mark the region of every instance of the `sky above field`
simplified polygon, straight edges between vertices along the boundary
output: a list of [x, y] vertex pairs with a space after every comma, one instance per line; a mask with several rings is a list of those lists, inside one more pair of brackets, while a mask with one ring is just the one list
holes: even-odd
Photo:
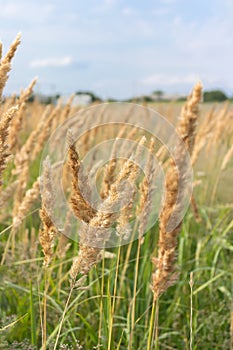
[[3, 43], [5, 52], [18, 32], [22, 32], [22, 43], [13, 61], [13, 70], [4, 93], [17, 92], [28, 84], [35, 76], [39, 78], [36, 91], [50, 94], [57, 93], [68, 94], [80, 90], [89, 90], [104, 98], [109, 97], [122, 99], [137, 95], [146, 94], [159, 89], [172, 94], [187, 94], [196, 80], [201, 79], [206, 89], [220, 88], [233, 96], [233, 0], [227, 0], [114, 0], [72, 0], [66, 1], [32, 0], [6, 1], [0, 0], [0, 36]]

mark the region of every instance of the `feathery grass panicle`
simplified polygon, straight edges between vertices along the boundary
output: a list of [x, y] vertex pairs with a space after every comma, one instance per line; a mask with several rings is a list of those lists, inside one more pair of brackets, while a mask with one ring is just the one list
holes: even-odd
[[3, 114], [9, 110], [10, 108], [16, 106], [14, 105], [18, 105], [17, 101], [17, 97], [16, 94], [12, 94], [11, 96], [7, 96], [7, 98], [5, 98], [4, 103], [1, 104], [1, 114]]
[[204, 147], [206, 145], [207, 141], [210, 136], [212, 130], [215, 126], [215, 116], [216, 118], [215, 111], [216, 106], [213, 106], [209, 112], [206, 118], [199, 129], [196, 136], [194, 147], [192, 154], [192, 164], [193, 166], [196, 162], [201, 151]]
[[3, 171], [5, 170], [6, 166], [9, 156], [9, 148], [8, 144], [9, 130], [10, 124], [15, 114], [18, 110], [18, 106], [14, 106], [16, 107], [12, 107], [5, 113], [4, 113], [0, 121], [0, 190], [2, 187], [2, 179]]
[[13, 225], [15, 228], [19, 227], [22, 222], [26, 216], [27, 216], [30, 209], [35, 202], [39, 196], [40, 191], [39, 178], [33, 183], [33, 184], [31, 188], [27, 190], [25, 195], [22, 201], [19, 206], [16, 214], [13, 219]]
[[[47, 106], [45, 109], [40, 121], [37, 125], [35, 129], [31, 133], [21, 148], [19, 149], [14, 158], [15, 169], [12, 170], [12, 174], [19, 176], [19, 180], [17, 188], [15, 195], [14, 206], [14, 215], [16, 215], [18, 208], [18, 206], [22, 199], [24, 195], [24, 190], [25, 190], [29, 174], [30, 161], [33, 161], [43, 146], [40, 143], [40, 149], [36, 152], [37, 147], [40, 140], [40, 135], [44, 133], [44, 127], [46, 130], [46, 125], [50, 122], [48, 116], [51, 110], [51, 106]], [[34, 84], [34, 80], [30, 85], [32, 87]], [[26, 90], [30, 90], [30, 86], [29, 88]], [[25, 103], [23, 102], [21, 106]], [[48, 136], [48, 131], [46, 135]]]
[[16, 216], [20, 205], [24, 197], [27, 185], [29, 174], [29, 166], [27, 163], [27, 165], [23, 167], [21, 172], [19, 173], [18, 177], [18, 181], [16, 189], [14, 194], [13, 201], [13, 209], [12, 214], [14, 218]]
[[72, 94], [69, 99], [64, 108], [60, 116], [60, 118], [59, 122], [62, 124], [69, 116], [71, 111], [71, 107], [75, 96], [75, 94]]
[[15, 117], [12, 122], [11, 125], [9, 132], [9, 147], [10, 151], [16, 153], [21, 146], [20, 143], [20, 131], [22, 127], [23, 119], [26, 114], [25, 112], [26, 110], [26, 104], [27, 103], [23, 102], [19, 104], [19, 108], [17, 113], [16, 113]]
[[199, 116], [199, 111], [198, 107], [202, 97], [202, 85], [199, 81], [195, 86], [192, 92], [184, 106], [181, 112], [181, 117], [178, 123], [177, 130], [178, 133], [182, 139], [191, 155], [192, 152], [195, 140], [197, 122], [198, 114]]
[[[113, 188], [120, 184], [122, 181], [127, 180], [133, 180], [137, 177], [138, 166], [135, 162], [139, 160], [140, 155], [142, 151], [142, 147], [146, 140], [145, 136], [144, 136], [140, 138], [138, 142], [136, 142], [136, 150], [134, 151], [135, 150], [132, 151], [130, 156], [125, 162], [115, 181], [111, 186], [111, 190], [112, 192]], [[135, 144], [134, 147], [135, 149]]]
[[47, 142], [51, 132], [53, 123], [57, 116], [60, 107], [58, 106], [53, 109], [51, 108], [54, 108], [50, 105], [48, 105], [44, 112], [44, 113], [36, 131], [35, 135], [36, 137], [35, 147], [33, 149], [31, 154], [31, 158], [32, 160], [36, 159], [36, 158], [43, 148], [46, 142]]
[[55, 196], [52, 184], [52, 180], [51, 169], [50, 164], [48, 159], [44, 161], [43, 168], [43, 174], [41, 180], [41, 191], [42, 203], [40, 211], [40, 216], [43, 226], [39, 233], [39, 239], [44, 255], [44, 265], [48, 266], [53, 258], [54, 252], [53, 250], [55, 237], [58, 235], [58, 230], [54, 222], [54, 212]]
[[115, 176], [115, 172], [117, 161], [115, 157], [116, 155], [116, 148], [115, 150], [116, 141], [113, 146], [113, 148], [111, 158], [107, 165], [106, 165], [104, 169], [104, 174], [101, 189], [100, 194], [102, 198], [107, 198], [111, 185], [114, 181]]
[[30, 82], [29, 86], [25, 89], [21, 91], [19, 98], [19, 103], [26, 102], [32, 94], [33, 92], [34, 86], [36, 85], [38, 78], [36, 77]]
[[11, 65], [9, 61], [8, 63], [2, 64], [0, 66], [0, 99], [1, 101], [2, 97], [3, 90], [8, 79], [8, 74], [11, 69]]
[[228, 164], [233, 156], [233, 145], [231, 145], [231, 146], [225, 155], [222, 162], [221, 169], [222, 171], [225, 170]]
[[[184, 181], [186, 169], [184, 157], [185, 151], [182, 144], [178, 143], [176, 151], [176, 159], [179, 163], [179, 170], [180, 174], [178, 174], [178, 170], [174, 159], [170, 159], [170, 164], [166, 176], [165, 181], [166, 195], [162, 211], [160, 215], [159, 230], [158, 257], [151, 260], [156, 267], [156, 271], [152, 274], [152, 286], [151, 286], [154, 296], [154, 300], [157, 300], [161, 294], [165, 292], [177, 279], [177, 273], [174, 273], [175, 269], [175, 258], [177, 242], [177, 238], [182, 225], [182, 221], [178, 223], [174, 229], [173, 227], [171, 232], [168, 231], [168, 224], [171, 216], [179, 206], [176, 202], [179, 188], [179, 184], [182, 188], [180, 181]], [[192, 93], [185, 105], [182, 111], [182, 114], [177, 127], [177, 131], [190, 153], [191, 155], [193, 149], [197, 119], [199, 110], [198, 107], [202, 94], [202, 87], [199, 82], [194, 88]]]
[[117, 163], [116, 155], [117, 149], [117, 141], [123, 136], [126, 126], [124, 126], [120, 131], [116, 138], [112, 148], [111, 154], [111, 158], [107, 165], [105, 166], [104, 171], [103, 179], [102, 181], [100, 194], [102, 198], [107, 198], [111, 185], [114, 181], [115, 177], [115, 171]]
[[5, 188], [4, 189], [0, 194], [0, 208], [4, 206], [9, 200], [12, 196], [17, 187], [18, 183], [18, 180], [15, 180], [14, 182], [10, 184]]
[[170, 232], [167, 232], [167, 224], [175, 206], [178, 190], [178, 175], [175, 162], [171, 159], [169, 168], [167, 171], [165, 184], [166, 190], [166, 196], [164, 204], [163, 209], [160, 215], [159, 229], [158, 258], [152, 258], [152, 261], [156, 268], [155, 272], [152, 275], [152, 290], [154, 294], [154, 299], [156, 300], [163, 293], [176, 281], [177, 277], [174, 273], [175, 250], [177, 245], [177, 236], [180, 231], [181, 223], [179, 223], [177, 227]]
[[[130, 179], [128, 178], [134, 179], [137, 173], [137, 166], [133, 162], [133, 153], [132, 158], [127, 160], [115, 181], [110, 188], [108, 196], [99, 207], [94, 217], [90, 220], [88, 225], [86, 224], [81, 227], [79, 234], [79, 249], [78, 256], [73, 260], [73, 264], [70, 271], [71, 278], [75, 280], [78, 274], [78, 273], [87, 274], [90, 270], [101, 258], [101, 250], [99, 247], [99, 243], [104, 244], [109, 238], [109, 231], [106, 229], [110, 228], [119, 216], [120, 215], [113, 210], [115, 203], [124, 198], [124, 189], [119, 192], [119, 186], [121, 182]], [[145, 138], [142, 138], [139, 143], [141, 147], [145, 141]], [[140, 147], [137, 145], [136, 153], [138, 156]]]
[[42, 204], [50, 218], [52, 222], [53, 220], [54, 213], [55, 199], [55, 193], [53, 189], [52, 180], [52, 172], [49, 157], [47, 157], [45, 161], [43, 163], [43, 175], [42, 175], [40, 183], [42, 200]]
[[79, 246], [79, 250], [78, 255], [73, 260], [73, 262], [70, 271], [70, 275], [72, 280], [75, 281], [79, 273], [84, 275], [88, 273], [94, 265], [96, 265], [100, 259], [101, 248], [100, 250], [100, 248], [88, 246], [84, 244], [80, 244]]
[[[91, 206], [84, 197], [82, 191], [81, 193], [80, 185], [82, 181], [81, 176], [81, 167], [82, 167], [79, 155], [76, 149], [75, 144], [71, 130], [68, 130], [67, 136], [68, 148], [68, 164], [71, 170], [72, 178], [72, 194], [70, 200], [71, 205], [74, 213], [77, 217], [87, 223], [95, 216], [96, 210], [93, 208]], [[89, 186], [86, 182], [85, 186]]]
[[17, 143], [19, 148], [20, 147], [18, 137], [19, 139], [19, 131], [21, 130], [24, 117], [25, 117], [26, 103], [26, 102], [32, 93], [35, 85], [37, 81], [36, 77], [29, 85], [26, 89], [22, 91], [17, 102], [19, 106], [19, 109], [12, 122], [10, 130], [9, 137], [10, 150], [11, 150], [16, 147]]
[[147, 176], [144, 176], [143, 180], [140, 184], [139, 189], [140, 195], [140, 199], [139, 204], [137, 208], [137, 214], [139, 217], [139, 227], [138, 229], [140, 238], [142, 236], [146, 227], [147, 222], [147, 218], [150, 212], [152, 201], [152, 197], [153, 187], [152, 189], [153, 181], [153, 175], [155, 170], [153, 167], [153, 161], [155, 146], [155, 142], [154, 138], [151, 138], [148, 152], [149, 150], [148, 158], [146, 164], [146, 172]]
[[207, 144], [206, 149], [207, 152], [211, 152], [214, 147], [215, 149], [215, 145], [218, 144], [225, 138], [231, 137], [233, 132], [233, 125], [232, 120], [233, 116], [232, 114], [232, 110], [229, 109], [229, 101], [226, 101], [221, 109], [217, 111], [215, 117], [210, 126], [210, 130]]
[[41, 150], [44, 143], [48, 138], [51, 125], [51, 121], [55, 116], [55, 110], [49, 115], [51, 111], [51, 106], [47, 106], [41, 118], [41, 120], [36, 127], [29, 136], [24, 144], [21, 148], [16, 154], [14, 160], [15, 168], [13, 172], [16, 175], [21, 173], [24, 168], [29, 166], [30, 161], [33, 161]]
[[166, 146], [167, 145], [161, 145], [156, 153], [156, 158], [160, 161], [161, 165], [165, 160], [167, 156], [168, 152], [168, 150]]
[[[19, 33], [16, 37], [16, 39], [14, 40], [5, 56], [2, 59], [0, 65], [0, 98], [2, 97], [2, 93], [5, 86], [6, 82], [8, 79], [8, 73], [10, 72], [11, 66], [11, 61], [14, 56], [17, 49], [21, 41], [21, 34]], [[2, 44], [1, 46], [1, 52], [2, 50]]]
[[132, 168], [130, 173], [128, 177], [128, 181], [130, 185], [130, 187], [129, 191], [125, 190], [124, 191], [124, 196], [128, 199], [128, 203], [123, 207], [118, 218], [117, 219], [117, 230], [120, 236], [123, 237], [128, 238], [131, 233], [132, 230], [129, 224], [129, 220], [132, 215], [132, 210], [136, 195], [135, 182], [139, 172], [140, 156], [142, 152], [142, 146], [145, 144], [146, 140], [145, 136], [143, 136], [138, 143], [135, 153], [132, 158], [132, 154], [128, 161], [126, 161], [125, 166], [126, 174], [127, 172], [127, 167], [131, 167], [130, 162], [132, 162]]
[[[26, 186], [29, 170], [30, 161], [34, 160], [42, 148], [44, 143], [49, 135], [49, 131], [51, 126], [51, 120], [55, 117], [56, 113], [55, 110], [50, 114], [52, 108], [51, 106], [47, 106], [44, 111], [39, 123], [37, 124], [36, 129], [32, 131], [28, 138], [20, 150], [16, 154], [14, 159], [15, 169], [11, 172], [15, 175], [19, 175], [19, 181], [18, 186], [15, 197], [16, 199], [14, 202], [14, 215], [16, 215], [18, 209], [18, 205], [22, 199], [24, 194], [24, 190]], [[30, 91], [35, 84], [35, 80], [34, 80], [26, 91]], [[25, 97], [27, 94], [25, 91]]]
[[[122, 143], [120, 151], [120, 154], [125, 153], [128, 147], [127, 144], [129, 139], [130, 140], [134, 140], [136, 135], [137, 135], [138, 129], [137, 127], [132, 127], [130, 131], [127, 135]], [[130, 151], [129, 155], [131, 153]]]
[[28, 138], [24, 144], [21, 148], [16, 154], [14, 159], [15, 169], [11, 170], [14, 175], [18, 175], [18, 180], [19, 180], [17, 188], [15, 193], [14, 200], [13, 212], [13, 216], [16, 216], [18, 211], [19, 206], [24, 196], [29, 174], [30, 161], [34, 160], [33, 156], [35, 153], [35, 145], [38, 140], [38, 136], [44, 133], [44, 121], [46, 126], [49, 121], [46, 122], [48, 111], [50, 111], [50, 105], [45, 110], [45, 111], [41, 119], [40, 123], [38, 123], [36, 129], [32, 131]]
[[93, 139], [93, 134], [97, 134], [96, 133], [97, 128], [92, 129], [91, 120], [91, 118], [88, 118], [88, 113], [85, 112], [85, 110], [82, 110], [78, 112], [81, 116], [83, 113], [83, 119], [84, 117], [86, 118], [85, 120], [86, 130], [84, 134], [82, 136], [82, 144], [81, 142], [83, 153], [85, 154], [87, 153], [91, 146], [91, 143]]
[[215, 126], [213, 130], [214, 131], [212, 141], [214, 143], [218, 141], [220, 139], [225, 128], [226, 122], [228, 118], [229, 114], [228, 113], [229, 105], [229, 101], [227, 101], [224, 103], [224, 107], [222, 108], [217, 116], [215, 123]]
[[11, 61], [14, 56], [17, 49], [17, 48], [21, 42], [21, 33], [18, 33], [15, 39], [11, 45], [8, 51], [4, 57], [2, 58], [1, 63], [2, 64], [6, 63], [7, 62], [11, 62]]

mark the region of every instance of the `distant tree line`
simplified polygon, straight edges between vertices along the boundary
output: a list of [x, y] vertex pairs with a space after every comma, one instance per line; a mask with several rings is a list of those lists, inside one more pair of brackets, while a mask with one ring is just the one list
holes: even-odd
[[204, 103], [205, 102], [221, 102], [226, 100], [229, 99], [228, 97], [223, 91], [219, 90], [212, 90], [210, 91], [205, 91], [203, 94]]
[[[161, 102], [159, 101], [165, 102], [169, 102], [171, 99], [171, 97], [168, 98], [165, 93], [161, 90], [157, 90], [148, 95], [144, 95], [124, 100], [124, 102], [137, 102], [141, 103], [146, 102], [156, 102], [154, 101]], [[226, 100], [230, 100], [233, 101], [233, 97], [229, 97], [226, 93], [221, 90], [211, 90], [207, 91], [204, 91], [203, 96], [203, 102], [222, 102]], [[55, 104], [61, 96], [60, 94], [50, 95], [33, 95], [29, 98], [29, 102], [33, 102], [35, 99], [39, 99], [41, 103], [48, 104]], [[97, 102], [101, 102], [104, 100], [92, 92], [84, 90], [80, 90], [75, 93], [77, 95], [89, 95], [91, 103]], [[174, 99], [181, 102], [186, 100], [186, 95], [181, 97], [174, 98]], [[118, 101], [117, 99], [109, 98], [105, 102], [113, 102]]]
[[[151, 95], [146, 95], [135, 98], [130, 99], [126, 100], [131, 102], [134, 101], [139, 102], [137, 101], [144, 102], [156, 102], [154, 101], [161, 102], [159, 101], [167, 102], [171, 100], [171, 98], [166, 97], [166, 95], [163, 91], [159, 90], [155, 90]], [[233, 101], [233, 97], [230, 97], [226, 95], [226, 93], [221, 90], [212, 90], [208, 91], [204, 91], [203, 96], [203, 101], [206, 102], [222, 102], [226, 100], [230, 100]], [[173, 98], [176, 100], [181, 102], [185, 101], [187, 97], [185, 96], [180, 96], [182, 97]]]

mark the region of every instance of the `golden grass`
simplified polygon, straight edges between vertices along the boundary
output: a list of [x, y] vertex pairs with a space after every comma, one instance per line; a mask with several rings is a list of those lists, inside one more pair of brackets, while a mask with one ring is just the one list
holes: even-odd
[[[198, 105], [201, 99], [202, 86], [197, 84], [187, 102], [182, 110], [181, 117], [177, 126], [177, 130], [183, 142], [183, 143], [176, 145], [176, 162], [172, 158], [166, 175], [166, 189], [165, 200], [162, 211], [159, 218], [159, 225], [160, 229], [158, 247], [158, 257], [152, 260], [156, 267], [156, 270], [152, 277], [152, 292], [153, 290], [155, 300], [171, 286], [177, 279], [177, 275], [174, 271], [175, 267], [174, 263], [175, 261], [177, 241], [177, 237], [180, 231], [182, 223], [181, 221], [176, 222], [176, 226], [169, 230], [170, 219], [177, 209], [180, 210], [177, 201], [179, 188], [183, 189], [182, 181], [185, 182], [186, 167], [185, 160], [185, 148], [183, 144], [184, 143], [188, 151], [191, 153], [194, 145], [195, 130], [198, 116]], [[179, 169], [177, 168], [177, 164], [179, 164]]]
[[[179, 204], [177, 200], [179, 188], [183, 190], [182, 184], [186, 175], [185, 152], [189, 152], [193, 166], [199, 168], [199, 162], [205, 160], [204, 175], [199, 177], [196, 171], [195, 179], [199, 184], [197, 191], [201, 188], [208, 195], [209, 186], [214, 187], [213, 198], [223, 195], [218, 190], [222, 175], [232, 166], [233, 148], [232, 144], [233, 138], [232, 106], [228, 103], [222, 106], [203, 110], [200, 106], [203, 86], [198, 82], [181, 111], [181, 116], [175, 127], [183, 142], [177, 144], [174, 158], [167, 160], [167, 151], [164, 145], [157, 144], [153, 137], [147, 145], [148, 135], [141, 135], [137, 129], [126, 126], [119, 128], [110, 126], [104, 134], [98, 127], [83, 135], [77, 146], [71, 131], [68, 132], [68, 160], [64, 174], [65, 190], [74, 216], [79, 220], [78, 231], [79, 240], [77, 254], [73, 259], [70, 274], [73, 283], [71, 293], [80, 274], [88, 274], [104, 255], [103, 250], [109, 239], [109, 228], [115, 227], [120, 237], [133, 234], [130, 224], [132, 219], [137, 220], [134, 229], [138, 231], [139, 241], [136, 259], [136, 268], [137, 272], [140, 257], [140, 246], [143, 242], [143, 234], [146, 228], [152, 205], [151, 199], [153, 188], [152, 180], [155, 170], [153, 166], [153, 156], [157, 157], [166, 171], [165, 182], [166, 196], [159, 218], [159, 236], [158, 243], [154, 238], [154, 247], [157, 254], [151, 258], [154, 269], [151, 287], [155, 304], [163, 293], [178, 280], [178, 274], [176, 268], [177, 242], [182, 225], [182, 220], [169, 230], [170, 218], [175, 214], [179, 214]], [[26, 89], [20, 93], [19, 98], [12, 96], [2, 102], [0, 114], [0, 206], [2, 223], [12, 229], [9, 234], [3, 255], [2, 264], [7, 261], [9, 254], [14, 259], [15, 236], [31, 214], [34, 205], [40, 206], [39, 216], [41, 221], [41, 228], [38, 233], [32, 230], [33, 240], [39, 239], [44, 257], [44, 264], [47, 268], [52, 260], [64, 258], [71, 244], [66, 234], [71, 223], [71, 209], [67, 214], [64, 232], [59, 232], [54, 219], [55, 196], [51, 168], [49, 160], [44, 161], [42, 178], [32, 176], [31, 166], [40, 159], [40, 155], [51, 133], [61, 123], [67, 120], [77, 108], [72, 107], [73, 94], [65, 106], [60, 104], [45, 106], [36, 101], [32, 103], [27, 102], [36, 83], [35, 78]], [[127, 151], [128, 159], [117, 161], [116, 156], [117, 141], [113, 145], [110, 161], [104, 168], [99, 179], [100, 195], [103, 201], [96, 207], [88, 202], [91, 196], [89, 185], [82, 164], [82, 157], [91, 147], [110, 135], [117, 139], [124, 138], [135, 141], [135, 148]], [[20, 35], [18, 35], [0, 64], [0, 96], [1, 96], [11, 68], [11, 62], [20, 43]], [[143, 146], [147, 147], [149, 151], [146, 161], [146, 170], [148, 177], [140, 177], [137, 161], [142, 153]], [[125, 197], [129, 198], [127, 204], [118, 212], [113, 212], [114, 205]], [[137, 293], [137, 273], [136, 274], [133, 294], [132, 319], [134, 324], [135, 310], [135, 301]], [[191, 202], [195, 217], [199, 220], [198, 204], [193, 195]], [[168, 107], [168, 119], [174, 122], [174, 104]], [[209, 183], [208, 174], [218, 170], [215, 183]], [[105, 107], [98, 117], [100, 121], [105, 119]], [[127, 192], [124, 182], [131, 185], [134, 191]], [[126, 257], [127, 263], [123, 274], [125, 278], [130, 253]], [[117, 276], [115, 277], [114, 296], [116, 291]], [[85, 186], [85, 199], [82, 193], [82, 186]], [[133, 111], [131, 107], [126, 120]], [[111, 311], [114, 312], [115, 300]], [[193, 286], [191, 279], [190, 284], [191, 290]], [[132, 333], [135, 328], [132, 323]], [[231, 323], [231, 337], [233, 332]], [[211, 154], [206, 156], [205, 151]], [[216, 154], [221, 154], [217, 159]], [[0, 45], [0, 57], [2, 49]], [[193, 325], [190, 319], [191, 329]]]

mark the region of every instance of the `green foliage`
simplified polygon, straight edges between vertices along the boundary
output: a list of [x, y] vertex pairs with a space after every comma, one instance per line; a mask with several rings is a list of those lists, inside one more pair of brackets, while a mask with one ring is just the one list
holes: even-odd
[[153, 95], [156, 97], [157, 101], [160, 101], [162, 98], [164, 94], [165, 93], [161, 90], [155, 90], [154, 92], [153, 90]]
[[[214, 213], [210, 209], [203, 207], [201, 211], [202, 222], [197, 224], [191, 212], [187, 213], [179, 239], [177, 265], [180, 275], [177, 283], [166, 292], [159, 300], [159, 345], [176, 349], [189, 349], [190, 329], [190, 294], [189, 277], [192, 270], [194, 275], [193, 298], [193, 349], [228, 349], [230, 338], [230, 307], [232, 299], [232, 260], [233, 242], [231, 233], [233, 226], [231, 209], [216, 209]], [[132, 349], [146, 349], [147, 345], [152, 303], [152, 293], [150, 289], [152, 266], [150, 259], [157, 245], [158, 229], [157, 225], [146, 234], [144, 243], [140, 248], [135, 305], [135, 318], [134, 329], [131, 328], [132, 308], [136, 261], [138, 242], [110, 250], [116, 255], [111, 259], [105, 259], [90, 272], [84, 285], [76, 288], [73, 292], [62, 329], [58, 349], [120, 349], [125, 350], [129, 348], [130, 334], [133, 330]], [[28, 254], [27, 261], [22, 254], [22, 248], [19, 243], [14, 260], [8, 260], [6, 266], [1, 267], [0, 304], [2, 318], [0, 329], [3, 349], [33, 349], [33, 342], [40, 348], [41, 344], [41, 330], [40, 317], [44, 288], [44, 277], [40, 249], [38, 249], [36, 261]], [[76, 247], [73, 243], [65, 259], [55, 259], [48, 272], [47, 313], [47, 348], [52, 350], [62, 313], [70, 290], [69, 279], [67, 275], [73, 257], [76, 253]], [[108, 345], [111, 321], [112, 325], [111, 343]], [[29, 333], [32, 338], [32, 344], [27, 340]], [[16, 324], [11, 323], [24, 315]], [[18, 240], [24, 234], [19, 232]], [[9, 323], [13, 326], [4, 329]], [[127, 254], [129, 257], [127, 265]]]
[[203, 95], [204, 102], [221, 102], [227, 100], [228, 97], [227, 96], [223, 91], [219, 90], [214, 90], [210, 91], [205, 91]]
[[76, 95], [89, 95], [91, 97], [91, 101], [92, 103], [97, 101], [101, 102], [102, 100], [102, 99], [93, 93], [89, 91], [78, 91], [77, 90]]

